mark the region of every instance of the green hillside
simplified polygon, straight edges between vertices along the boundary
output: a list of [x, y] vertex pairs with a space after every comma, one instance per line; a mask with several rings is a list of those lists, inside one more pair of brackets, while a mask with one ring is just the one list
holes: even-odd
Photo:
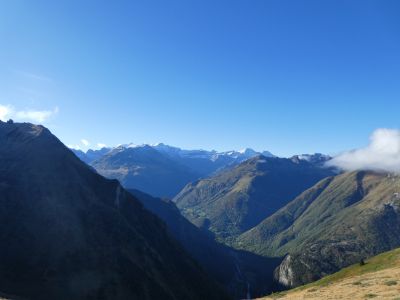
[[269, 158], [262, 156], [258, 156], [244, 162], [236, 167], [220, 173], [213, 177], [201, 180], [187, 186], [176, 196], [174, 200], [184, 216], [197, 226], [212, 231], [220, 241], [229, 242], [234, 237], [255, 226], [264, 219], [271, 215], [301, 192], [313, 185], [323, 178], [332, 175], [332, 171], [304, 160], [295, 159]]
[[265, 256], [281, 256], [288, 254], [275, 273], [276, 279], [285, 286], [296, 286], [316, 280], [360, 260], [394, 248], [400, 246], [400, 213], [399, 204], [400, 179], [396, 176], [369, 172], [352, 172], [325, 179], [303, 193], [273, 215], [266, 219], [257, 226], [241, 235], [237, 240], [237, 247]]

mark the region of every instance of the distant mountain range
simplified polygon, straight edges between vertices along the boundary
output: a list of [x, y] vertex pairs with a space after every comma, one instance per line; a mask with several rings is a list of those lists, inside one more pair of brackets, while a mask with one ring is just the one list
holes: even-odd
[[[89, 150], [86, 152], [72, 149], [79, 158], [93, 167], [102, 175], [109, 178], [118, 179], [125, 188], [137, 189], [157, 197], [167, 197], [172, 198], [187, 184], [200, 178], [206, 177], [219, 171], [236, 165], [250, 158], [261, 154], [251, 149], [245, 149], [241, 151], [233, 151], [223, 152], [200, 150], [185, 150], [163, 144], [149, 145], [137, 145], [129, 144], [120, 146], [113, 148], [105, 148], [98, 150]], [[268, 157], [274, 157], [267, 150], [262, 153]]]
[[173, 197], [186, 183], [197, 179], [201, 175], [193, 170], [151, 147], [146, 145], [139, 147], [125, 147], [121, 146], [113, 149], [90, 164], [98, 172], [102, 175], [108, 178], [118, 179], [125, 188], [134, 188], [153, 195], [161, 197]]
[[[154, 144], [144, 144], [138, 145], [130, 143], [132, 144], [125, 144], [114, 147], [104, 147], [100, 149], [90, 149], [85, 152], [79, 149], [71, 149], [80, 159], [87, 163], [93, 162], [114, 149], [152, 148], [172, 158], [186, 161], [187, 165], [195, 170], [198, 169], [204, 171], [197, 171], [200, 173], [209, 174], [215, 171], [219, 168], [224, 167], [230, 163], [240, 162], [257, 155], [263, 155], [267, 157], [274, 157], [275, 155], [267, 151], [258, 152], [250, 148], [246, 148], [238, 151], [234, 150], [230, 151], [220, 152], [213, 150], [209, 151], [200, 149], [190, 150], [183, 149], [162, 143]], [[200, 165], [200, 162], [204, 163], [207, 162], [206, 166]]]
[[0, 292], [32, 300], [103, 299], [167, 299], [171, 300], [182, 299], [229, 299], [221, 287], [214, 282], [168, 232], [165, 224], [157, 217], [144, 208], [136, 198], [122, 188], [116, 180], [105, 179], [81, 161], [44, 127], [25, 123], [0, 123], [0, 218], [2, 222], [0, 233], [2, 244], [0, 248]]
[[107, 153], [113, 149], [111, 148], [104, 147], [104, 148], [94, 150], [90, 149], [85, 152], [81, 150], [75, 149], [69, 149], [71, 150], [83, 161], [88, 164], [100, 158]]
[[206, 229], [216, 234], [217, 238], [225, 242], [250, 229], [285, 205], [297, 195], [323, 178], [335, 174], [334, 170], [322, 167], [323, 160], [321, 155], [309, 156], [305, 160], [297, 156], [289, 159], [257, 155], [232, 168], [228, 169], [208, 178], [193, 182], [187, 185], [174, 199], [178, 207], [187, 218], [198, 227]]

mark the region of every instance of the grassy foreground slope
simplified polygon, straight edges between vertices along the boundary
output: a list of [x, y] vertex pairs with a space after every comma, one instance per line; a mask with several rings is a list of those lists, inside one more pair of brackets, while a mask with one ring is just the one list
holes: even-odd
[[298, 288], [284, 292], [276, 293], [261, 299], [289, 299], [293, 300], [300, 299], [350, 299], [354, 300], [359, 299], [400, 299], [400, 248], [384, 253], [367, 260], [365, 265], [355, 264], [331, 275], [325, 277], [320, 280]]

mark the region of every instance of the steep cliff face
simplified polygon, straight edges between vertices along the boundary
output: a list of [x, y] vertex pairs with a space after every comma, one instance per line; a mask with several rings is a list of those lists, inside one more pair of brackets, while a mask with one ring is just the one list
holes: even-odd
[[280, 285], [288, 287], [290, 286], [294, 286], [295, 284], [294, 280], [293, 271], [291, 267], [291, 260], [292, 260], [290, 255], [287, 255], [279, 266], [275, 269], [274, 273], [274, 277], [275, 279]]

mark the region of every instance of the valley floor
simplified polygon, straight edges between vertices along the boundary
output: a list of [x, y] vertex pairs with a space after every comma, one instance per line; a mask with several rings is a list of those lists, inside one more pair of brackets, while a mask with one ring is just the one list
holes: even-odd
[[396, 249], [373, 258], [363, 266], [352, 266], [330, 276], [328, 276], [314, 283], [288, 291], [274, 294], [261, 299], [277, 299], [284, 300], [288, 299], [292, 300], [303, 299], [350, 299], [354, 300], [361, 299], [381, 299], [400, 300], [400, 250]]

